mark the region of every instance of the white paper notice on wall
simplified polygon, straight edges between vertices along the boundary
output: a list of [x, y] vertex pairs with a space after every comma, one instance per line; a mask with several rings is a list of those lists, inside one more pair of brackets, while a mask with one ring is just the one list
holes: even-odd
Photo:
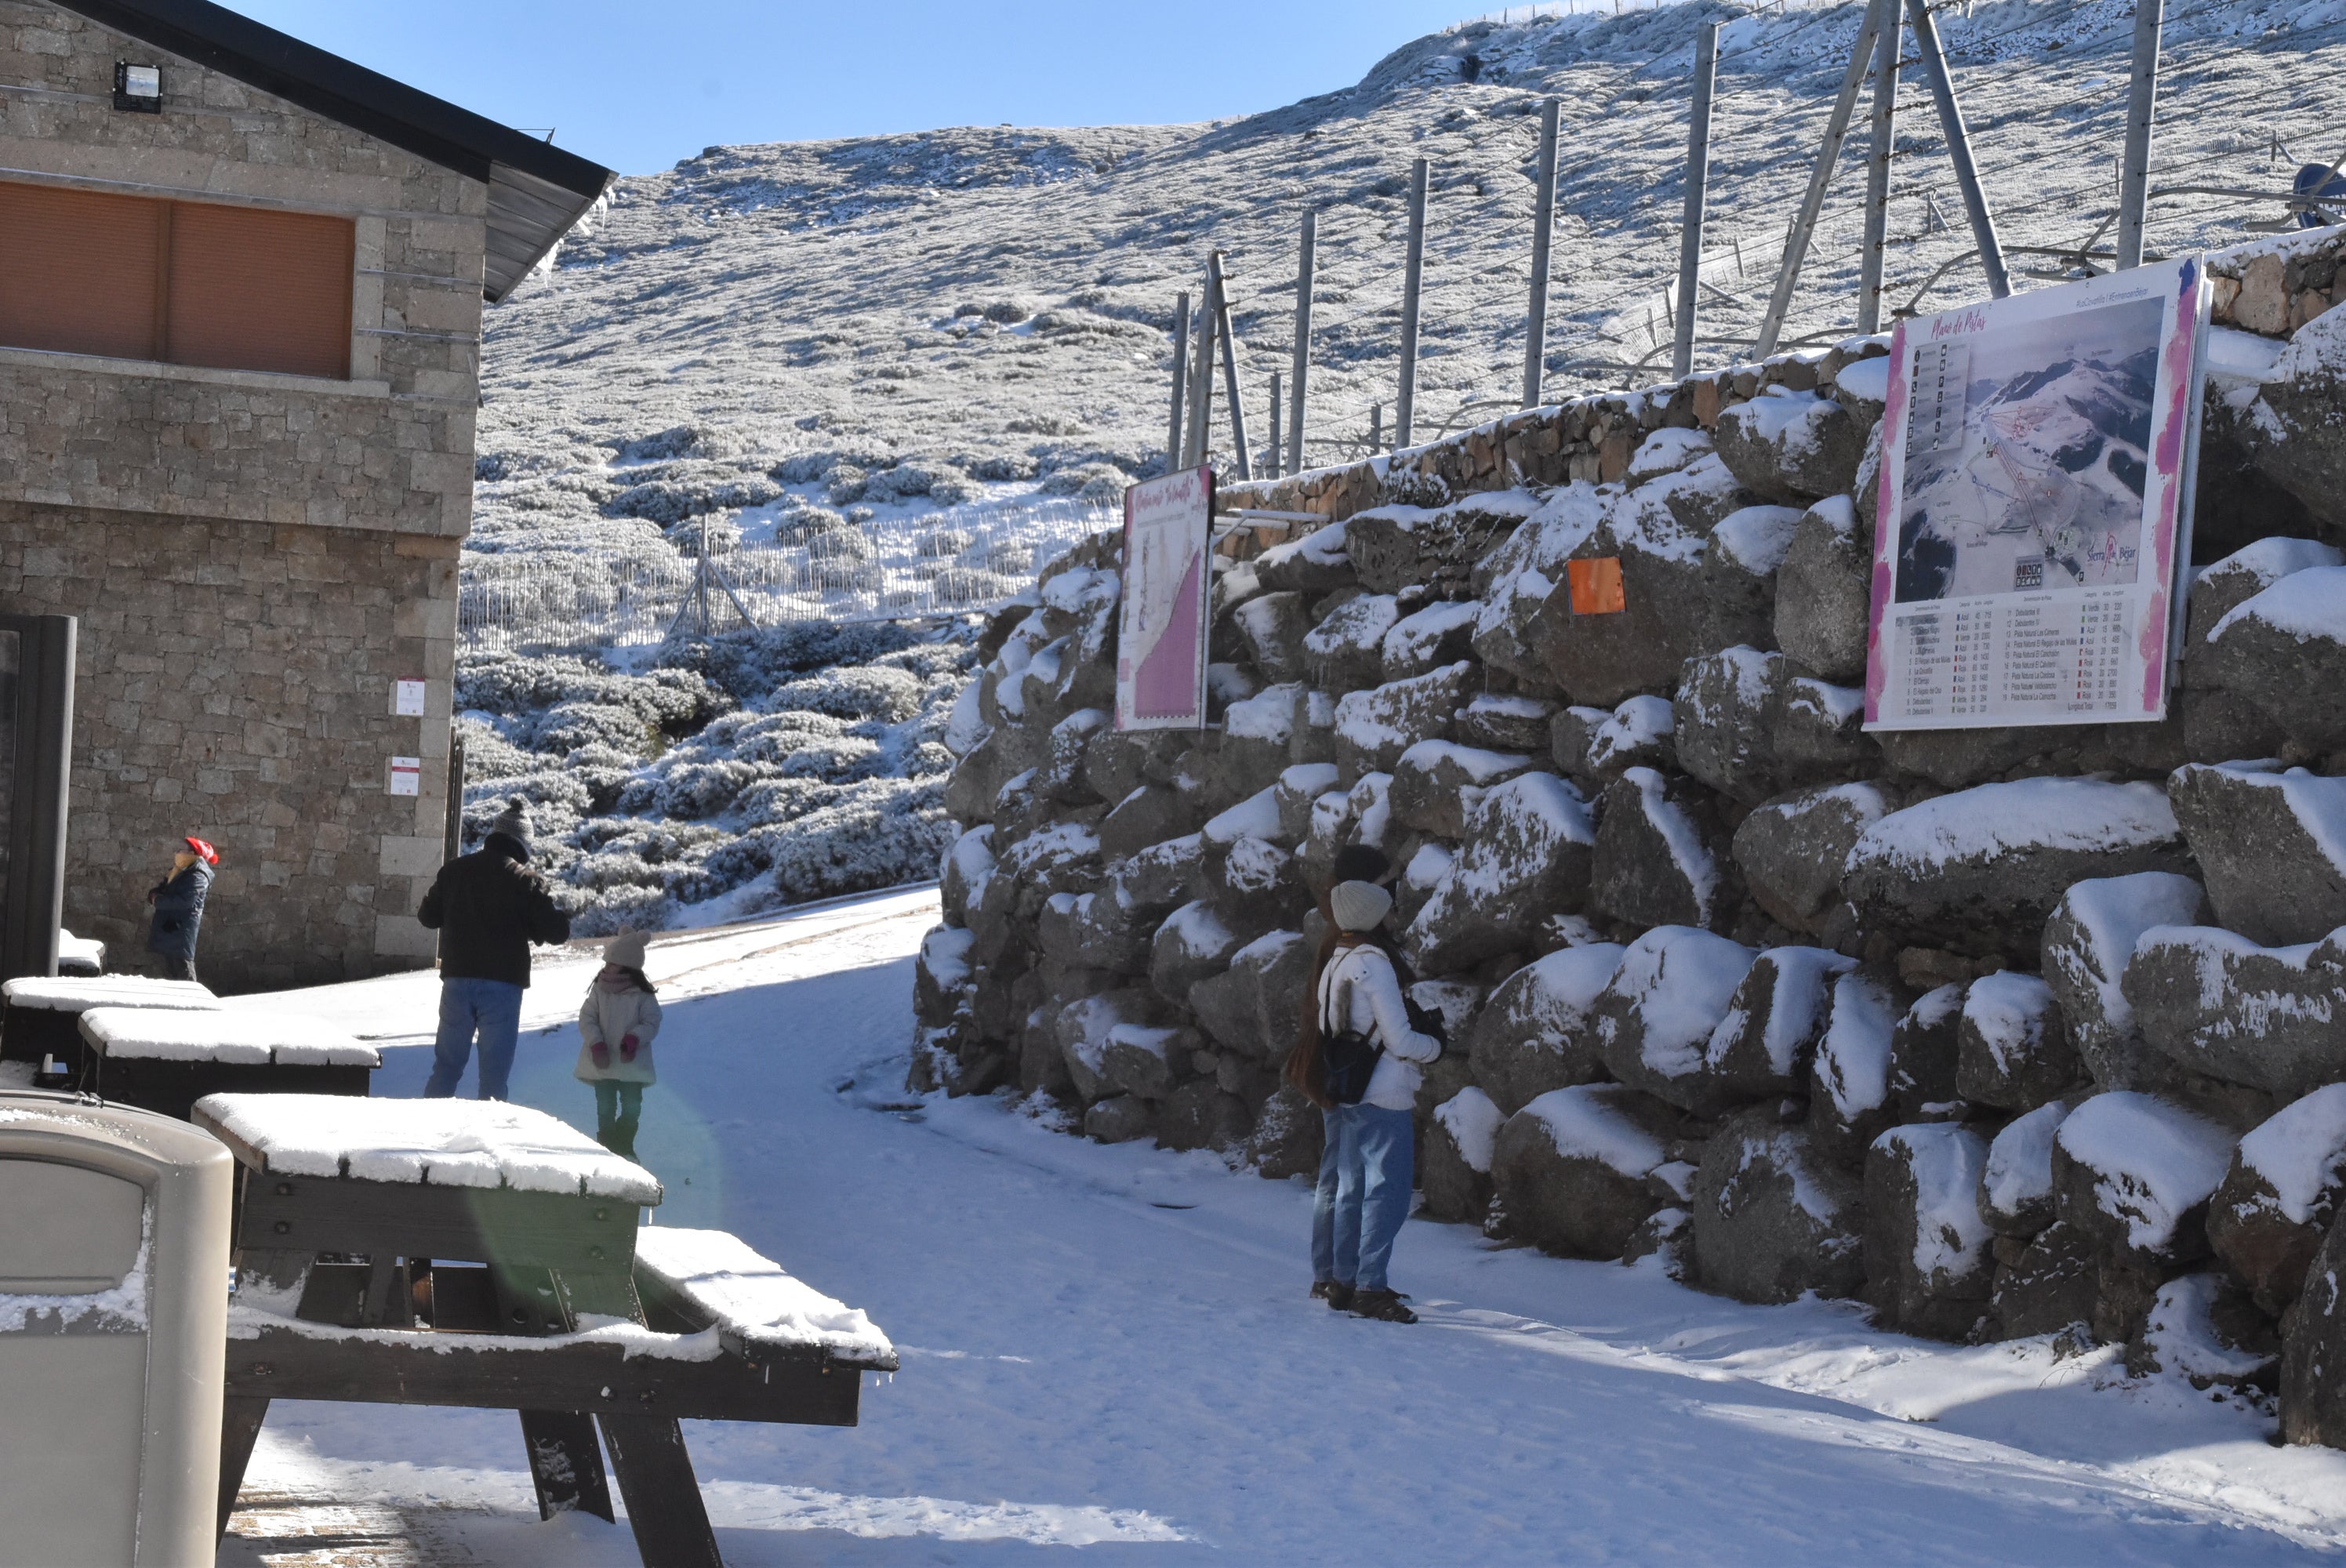
[[392, 796], [419, 796], [422, 773], [421, 758], [395, 756], [390, 759], [389, 792]]
[[394, 715], [400, 717], [423, 717], [425, 712], [425, 697], [426, 684], [424, 680], [402, 678], [395, 681]]

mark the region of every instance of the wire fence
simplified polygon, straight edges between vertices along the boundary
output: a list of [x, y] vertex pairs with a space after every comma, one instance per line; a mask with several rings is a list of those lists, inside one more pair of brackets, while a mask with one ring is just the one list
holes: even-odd
[[565, 553], [466, 553], [460, 565], [458, 637], [464, 652], [549, 652], [657, 645], [679, 633], [793, 624], [924, 619], [995, 610], [1032, 585], [1036, 568], [1092, 534], [1121, 525], [1121, 513], [1101, 503], [1073, 499], [1030, 499], [963, 505], [913, 516], [732, 540], [728, 530], [715, 536], [705, 575], [699, 559], [660, 542], [631, 542]]

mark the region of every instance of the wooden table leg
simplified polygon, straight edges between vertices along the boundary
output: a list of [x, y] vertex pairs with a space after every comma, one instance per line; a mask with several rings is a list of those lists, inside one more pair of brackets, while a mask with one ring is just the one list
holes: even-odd
[[225, 1400], [219, 1461], [218, 1505], [218, 1536], [223, 1539], [240, 1491], [243, 1478], [270, 1402], [269, 1399], [230, 1395]]
[[669, 1417], [606, 1414], [597, 1417], [645, 1568], [722, 1568], [722, 1563], [678, 1420]]
[[519, 1414], [543, 1521], [566, 1511], [583, 1511], [610, 1522], [616, 1520], [593, 1419], [588, 1414], [524, 1410]]

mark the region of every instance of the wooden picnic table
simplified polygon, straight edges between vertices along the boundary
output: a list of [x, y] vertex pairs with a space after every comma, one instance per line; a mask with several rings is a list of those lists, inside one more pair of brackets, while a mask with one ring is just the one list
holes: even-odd
[[87, 1067], [76, 1087], [105, 1098], [187, 1121], [197, 1100], [213, 1093], [288, 1092], [363, 1096], [369, 1093], [371, 1074], [381, 1064], [381, 1052], [326, 1023], [300, 1015], [244, 1010], [205, 1011], [107, 1006], [87, 1009], [78, 1017], [78, 1033], [85, 1044]]
[[199, 983], [121, 975], [89, 977], [19, 977], [0, 986], [0, 1059], [42, 1064], [54, 1059], [60, 1086], [78, 1086], [89, 1068], [89, 1052], [77, 1026], [82, 1013], [99, 1007], [132, 1007], [166, 1010], [209, 1011], [219, 1008], [219, 998]]
[[852, 1426], [857, 1420], [862, 1371], [895, 1369], [893, 1348], [862, 1314], [818, 1293], [724, 1232], [638, 1227], [639, 1212], [663, 1196], [658, 1179], [547, 1115], [502, 1103], [224, 1093], [198, 1102], [193, 1120], [225, 1141], [240, 1164], [219, 1503], [223, 1532], [270, 1400], [297, 1399], [515, 1409], [544, 1518], [574, 1507], [614, 1519], [598, 1429], [647, 1568], [711, 1568], [721, 1563], [678, 1423], [684, 1418]]

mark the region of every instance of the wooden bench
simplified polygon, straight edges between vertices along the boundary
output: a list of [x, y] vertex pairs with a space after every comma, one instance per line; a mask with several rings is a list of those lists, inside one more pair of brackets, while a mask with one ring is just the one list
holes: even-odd
[[661, 1199], [658, 1181], [551, 1116], [498, 1102], [352, 1099], [295, 1095], [213, 1095], [194, 1106], [194, 1120], [223, 1139], [238, 1157], [237, 1291], [230, 1308], [220, 1509], [223, 1532], [270, 1400], [281, 1398], [516, 1410], [543, 1518], [571, 1507], [614, 1518], [597, 1427], [647, 1568], [707, 1568], [720, 1563], [678, 1423], [684, 1418], [852, 1426], [857, 1420], [862, 1370], [894, 1370], [893, 1348], [863, 1315], [820, 1295], [725, 1233], [638, 1228], [638, 1210]]
[[300, 1015], [238, 1010], [200, 1011], [107, 1006], [85, 1010], [77, 1021], [88, 1066], [77, 1087], [111, 1100], [187, 1121], [196, 1101], [209, 1094], [287, 1092], [362, 1096], [368, 1094], [372, 1072], [381, 1065], [381, 1052], [324, 1023]]
[[27, 1062], [41, 1070], [53, 1061], [56, 1070], [41, 1074], [56, 1086], [78, 1086], [89, 1067], [89, 1053], [77, 1027], [81, 1013], [97, 1007], [126, 1007], [209, 1012], [220, 1006], [218, 998], [202, 984], [132, 976], [98, 976], [66, 978], [20, 977], [0, 987], [0, 1060]]

